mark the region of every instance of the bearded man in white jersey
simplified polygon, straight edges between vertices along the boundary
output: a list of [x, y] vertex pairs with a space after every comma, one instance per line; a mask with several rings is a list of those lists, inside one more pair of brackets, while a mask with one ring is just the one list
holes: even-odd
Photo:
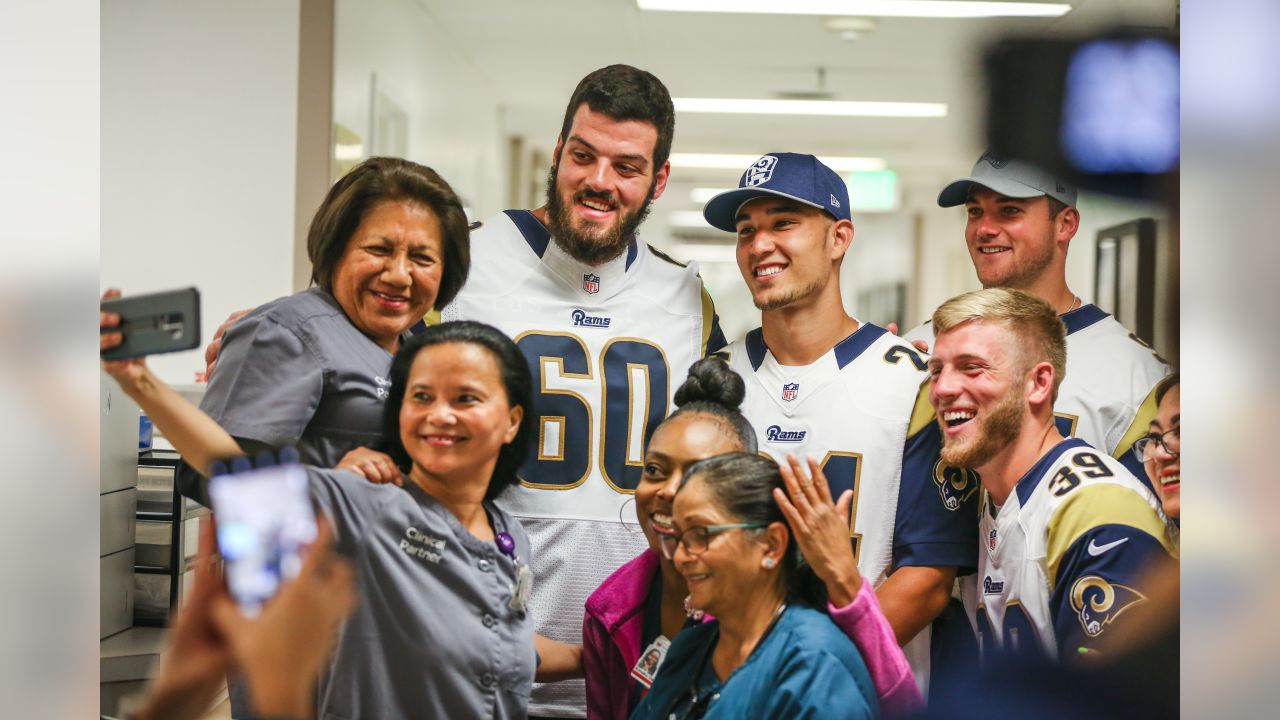
[[947, 607], [954, 577], [973, 568], [977, 480], [969, 472], [939, 463], [940, 439], [922, 386], [927, 380], [924, 359], [908, 343], [881, 328], [848, 316], [841, 297], [839, 268], [854, 236], [846, 184], [835, 172], [811, 155], [770, 152], [745, 171], [737, 188], [712, 198], [703, 210], [710, 225], [737, 234], [737, 262], [761, 314], [763, 325], [729, 347], [731, 365], [747, 382], [742, 411], [757, 429], [761, 449], [780, 461], [789, 453], [818, 459], [835, 495], [853, 492], [850, 532], [860, 573], [876, 585], [878, 599], [922, 686], [928, 682], [932, 621]]
[[[511, 210], [487, 219], [471, 236], [472, 273], [455, 300], [441, 311], [440, 320], [468, 319], [490, 323], [510, 335], [525, 354], [537, 384], [533, 410], [539, 427], [536, 444], [519, 474], [523, 482], [498, 501], [521, 521], [532, 539], [534, 585], [530, 605], [539, 633], [567, 643], [580, 643], [585, 600], [613, 571], [648, 547], [642, 534], [627, 532], [618, 521], [640, 478], [645, 444], [670, 408], [672, 395], [695, 360], [726, 344], [695, 266], [679, 264], [636, 239], [651, 202], [662, 195], [670, 169], [668, 160], [674, 129], [674, 107], [666, 87], [652, 74], [623, 64], [594, 70], [581, 81], [567, 105], [548, 180], [546, 205], [533, 210]], [[585, 693], [580, 679], [534, 687], [530, 716], [585, 717]]]
[[1105, 652], [1107, 638], [1139, 614], [1129, 612], [1153, 594], [1148, 573], [1159, 563], [1170, 562], [1171, 548], [1157, 498], [1118, 461], [1080, 439], [1063, 437], [1054, 420], [1054, 404], [1067, 364], [1066, 327], [1046, 301], [1020, 290], [994, 288], [963, 294], [942, 304], [932, 318], [937, 342], [928, 363], [932, 382], [930, 399], [944, 437], [943, 460], [978, 470], [982, 485], [978, 573], [962, 581], [964, 600], [975, 628], [984, 661], [1003, 653], [1072, 661]]
[[[1068, 287], [1065, 271], [1067, 250], [1080, 225], [1076, 187], [1023, 160], [986, 153], [975, 164], [969, 176], [949, 183], [937, 197], [941, 207], [965, 206], [967, 215], [965, 238], [978, 279], [984, 288], [1003, 287], [1024, 290], [1050, 303], [1067, 326], [1068, 365], [1056, 408], [1058, 427], [1064, 436], [1079, 437], [1118, 459], [1147, 485], [1144, 469], [1130, 448], [1143, 436], [1156, 413], [1155, 387], [1171, 371], [1167, 364], [1119, 322], [1093, 304], [1086, 303]], [[933, 340], [930, 323], [925, 323], [905, 335], [907, 339], [927, 344]]]

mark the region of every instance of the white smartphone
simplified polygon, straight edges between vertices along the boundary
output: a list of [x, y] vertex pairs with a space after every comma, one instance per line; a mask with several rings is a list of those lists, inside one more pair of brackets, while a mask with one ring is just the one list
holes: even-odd
[[306, 472], [299, 464], [283, 464], [216, 475], [210, 479], [208, 489], [215, 516], [217, 543], [225, 564], [225, 572], [229, 591], [246, 614], [256, 615], [264, 603], [274, 595], [281, 583], [295, 577], [302, 567], [302, 548], [314, 541], [317, 531], [315, 515], [309, 496]]

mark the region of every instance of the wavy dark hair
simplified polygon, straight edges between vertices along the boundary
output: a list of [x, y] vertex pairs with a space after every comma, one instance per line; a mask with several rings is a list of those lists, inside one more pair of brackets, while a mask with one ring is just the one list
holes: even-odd
[[500, 450], [485, 498], [491, 500], [518, 482], [517, 470], [525, 458], [535, 422], [532, 406], [532, 381], [527, 361], [512, 340], [492, 326], [472, 321], [456, 321], [428, 327], [404, 342], [392, 361], [390, 376], [391, 387], [383, 409], [383, 449], [403, 471], [408, 472], [413, 464], [400, 438], [400, 411], [405, 395], [409, 371], [419, 352], [426, 347], [449, 343], [469, 344], [486, 349], [497, 362], [509, 405], [522, 407], [524, 411], [522, 421], [514, 439]]
[[575, 114], [584, 102], [591, 111], [605, 115], [615, 121], [641, 121], [654, 125], [658, 135], [653, 152], [653, 173], [657, 172], [669, 158], [674, 133], [675, 115], [673, 102], [666, 86], [652, 73], [624, 64], [615, 64], [593, 71], [583, 78], [575, 89], [566, 107], [559, 138], [567, 143]]
[[711, 356], [698, 360], [690, 366], [688, 377], [674, 394], [674, 401], [678, 409], [665, 419], [664, 423], [680, 416], [692, 413], [706, 414], [721, 422], [731, 430], [745, 452], [753, 453], [757, 452], [757, 438], [753, 427], [739, 409], [745, 395], [745, 384], [741, 376], [729, 367], [721, 357]]
[[431, 168], [404, 159], [387, 157], [371, 157], [356, 166], [331, 187], [311, 222], [307, 239], [307, 252], [312, 265], [312, 282], [327, 292], [332, 292], [332, 278], [339, 262], [365, 215], [379, 202], [405, 200], [415, 202], [430, 209], [438, 219], [442, 236], [443, 265], [440, 284], [434, 306], [437, 310], [447, 305], [457, 294], [466, 280], [470, 267], [469, 226], [461, 201], [446, 181]]
[[713, 501], [738, 521], [766, 525], [779, 521], [788, 528], [788, 542], [781, 561], [781, 577], [788, 602], [799, 603], [826, 612], [827, 594], [825, 586], [802, 559], [790, 525], [773, 497], [773, 489], [786, 490], [778, 465], [771, 459], [755, 453], [731, 452], [698, 461], [687, 469], [681, 485], [681, 490], [696, 478], [703, 483]]

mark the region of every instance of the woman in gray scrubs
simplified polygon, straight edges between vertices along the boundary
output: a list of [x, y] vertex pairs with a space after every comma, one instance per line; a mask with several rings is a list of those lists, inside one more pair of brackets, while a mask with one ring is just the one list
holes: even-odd
[[[533, 388], [528, 368], [516, 345], [496, 329], [479, 323], [459, 322], [431, 327], [403, 343], [390, 368], [388, 394], [382, 421], [384, 446], [405, 472], [403, 486], [373, 483], [347, 470], [308, 467], [311, 496], [331, 517], [340, 539], [353, 544], [360, 604], [339, 637], [332, 666], [321, 676], [317, 712], [319, 718], [524, 717], [535, 668], [534, 629], [524, 604], [529, 587], [529, 542], [518, 522], [491, 501], [516, 480], [516, 471], [526, 451], [535, 419], [529, 412]], [[193, 466], [206, 472], [215, 460], [242, 452], [233, 436], [150, 373], [142, 361], [104, 362], [104, 366]], [[100, 341], [104, 350], [121, 342], [119, 334], [107, 334]], [[539, 643], [544, 666], [553, 647]], [[115, 319], [104, 315], [104, 327]]]
[[[349, 467], [376, 480], [396, 473], [384, 455], [360, 448], [377, 448], [384, 399], [388, 396], [390, 359], [408, 333], [431, 309], [445, 306], [462, 287], [469, 269], [469, 231], [461, 203], [450, 187], [434, 170], [405, 159], [373, 157], [358, 165], [332, 187], [311, 222], [307, 242], [314, 287], [256, 308], [228, 330], [200, 407], [236, 439], [246, 453], [266, 447], [296, 445], [304, 462], [321, 467]], [[197, 478], [190, 471], [180, 474], [182, 493], [201, 499]]]

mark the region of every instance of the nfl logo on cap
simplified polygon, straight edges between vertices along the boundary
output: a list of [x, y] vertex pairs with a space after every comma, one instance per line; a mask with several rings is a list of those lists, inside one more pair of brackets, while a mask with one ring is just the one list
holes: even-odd
[[583, 276], [583, 287], [584, 291], [590, 294], [595, 294], [599, 292], [600, 286], [600, 279], [597, 275], [588, 273]]
[[798, 395], [799, 383], [789, 383], [783, 385], [782, 392], [782, 399], [787, 402], [790, 402], [796, 399]]

